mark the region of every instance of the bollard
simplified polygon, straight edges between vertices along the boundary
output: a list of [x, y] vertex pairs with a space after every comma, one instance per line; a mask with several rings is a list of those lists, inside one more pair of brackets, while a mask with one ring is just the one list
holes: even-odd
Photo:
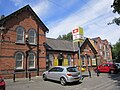
[[13, 82], [15, 82], [15, 71], [13, 74]]
[[97, 77], [99, 77], [100, 72], [97, 70], [96, 69]]
[[31, 73], [29, 71], [29, 81], [31, 81]]
[[88, 69], [89, 76], [91, 79], [91, 72], [89, 68]]

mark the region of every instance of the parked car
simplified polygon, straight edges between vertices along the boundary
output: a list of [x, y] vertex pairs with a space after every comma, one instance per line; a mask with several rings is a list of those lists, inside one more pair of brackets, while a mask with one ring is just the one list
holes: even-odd
[[120, 63], [115, 63], [115, 64], [117, 67], [120, 72]]
[[118, 69], [116, 65], [112, 63], [104, 63], [100, 65], [95, 68], [95, 72], [99, 72], [112, 73], [118, 73]]
[[5, 90], [5, 82], [3, 78], [2, 77], [1, 75], [0, 78], [0, 90]]
[[44, 72], [43, 75], [42, 74], [44, 80], [50, 79], [51, 80], [60, 81], [61, 85], [66, 85], [68, 81], [69, 82], [74, 82], [75, 81], [79, 82], [80, 78], [80, 71], [77, 71], [79, 70], [75, 67], [71, 66], [56, 66], [54, 67], [49, 70]]

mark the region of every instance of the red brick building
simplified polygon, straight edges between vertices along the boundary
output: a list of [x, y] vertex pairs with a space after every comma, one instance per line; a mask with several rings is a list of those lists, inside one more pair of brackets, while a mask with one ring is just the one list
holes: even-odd
[[91, 39], [97, 43], [94, 43], [96, 49], [98, 54], [97, 53], [98, 59], [97, 57], [98, 61], [98, 64], [106, 62], [112, 62], [112, 57], [111, 46], [109, 42], [108, 43], [107, 39], [103, 40], [99, 37], [98, 37]]
[[47, 68], [50, 68], [52, 66], [68, 66], [68, 65], [80, 67], [81, 64], [84, 68], [88, 69], [86, 68], [89, 67], [95, 67], [97, 64], [96, 58], [97, 52], [95, 48], [92, 44], [90, 40], [91, 39], [86, 38], [82, 44], [81, 43], [80, 50], [80, 59], [77, 58], [79, 57], [78, 50], [78, 46], [72, 42], [66, 40], [62, 40], [47, 38], [46, 46], [47, 54]]
[[47, 38], [46, 43], [46, 48], [47, 52], [46, 57], [46, 67], [47, 69], [53, 66], [69, 66], [67, 65], [72, 66], [74, 66], [76, 62], [74, 61], [78, 61], [78, 49], [73, 47], [73, 43], [69, 41], [65, 40], [54, 39], [52, 38]]
[[[80, 65], [85, 68], [86, 68], [86, 71], [88, 67], [92, 69], [98, 65], [104, 62], [112, 61], [111, 48], [109, 45], [108, 41], [106, 40], [101, 40], [100, 38], [100, 43], [97, 38], [92, 39], [86, 38], [82, 44], [80, 46], [80, 59], [78, 59], [79, 56], [78, 51], [78, 47], [77, 43], [73, 44], [74, 43], [69, 41], [63, 40], [54, 39], [50, 38], [47, 38], [46, 46], [47, 54], [46, 67], [49, 68], [52, 66], [56, 66], [61, 65], [65, 66], [70, 65], [80, 67]], [[100, 55], [100, 50], [104, 53], [103, 55]], [[100, 49], [100, 45], [102, 45], [103, 49], [101, 49]], [[104, 48], [107, 47], [107, 49]], [[105, 52], [106, 54], [105, 56]], [[108, 53], [110, 54], [107, 54]]]
[[98, 64], [112, 60], [111, 49], [107, 40], [101, 40], [100, 37], [92, 39], [86, 38], [82, 44], [80, 46], [80, 56], [79, 58], [78, 49], [79, 49], [77, 45], [72, 42], [65, 40], [61, 40], [49, 38], [46, 38], [46, 34], [49, 30], [48, 29], [39, 18], [28, 4], [27, 6], [26, 6], [11, 14], [7, 16], [0, 19], [0, 75], [4, 76], [6, 78], [13, 78], [13, 76], [18, 77], [27, 77], [30, 72], [32, 76], [36, 76], [41, 75], [41, 73], [47, 69], [48, 69], [53, 66], [68, 66], [68, 65], [80, 67], [80, 65], [85, 68], [91, 67], [91, 69], [97, 66]]
[[46, 38], [46, 32], [50, 31], [48, 29], [39, 18], [29, 5], [28, 5], [11, 14], [7, 16], [0, 19], [0, 74], [7, 78], [9, 78], [13, 77], [13, 73], [15, 73], [15, 76], [18, 77], [28, 77], [28, 73], [31, 73], [32, 76], [40, 75], [42, 71], [46, 69], [46, 50], [45, 46]]

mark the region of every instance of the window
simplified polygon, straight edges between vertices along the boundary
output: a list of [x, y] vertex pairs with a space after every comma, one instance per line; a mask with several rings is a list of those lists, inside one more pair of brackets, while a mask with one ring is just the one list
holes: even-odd
[[64, 69], [63, 68], [59, 68], [58, 66], [57, 70], [58, 72], [62, 72]]
[[97, 43], [94, 39], [94, 45], [97, 45]]
[[102, 49], [102, 44], [99, 44], [99, 49]]
[[57, 72], [57, 68], [55, 67], [53, 67], [53, 68], [48, 71], [50, 72]]
[[85, 66], [85, 57], [84, 56], [80, 57], [82, 58], [82, 65]]
[[90, 60], [91, 62], [89, 55], [87, 58], [87, 63], [89, 67], [91, 65]]
[[17, 35], [17, 39], [16, 42], [19, 43], [24, 43], [24, 35], [25, 29], [22, 27], [20, 26], [16, 28]]
[[52, 67], [53, 66], [53, 62], [54, 58], [53, 54], [49, 54], [49, 67]]
[[36, 33], [34, 29], [30, 29], [29, 32], [29, 44], [36, 44]]
[[78, 72], [78, 69], [75, 67], [70, 67], [66, 69], [68, 70], [66, 71], [71, 72]]
[[35, 54], [30, 52], [29, 55], [29, 68], [35, 68]]
[[23, 60], [24, 56], [22, 52], [17, 52], [15, 56], [16, 60], [16, 69], [23, 69]]

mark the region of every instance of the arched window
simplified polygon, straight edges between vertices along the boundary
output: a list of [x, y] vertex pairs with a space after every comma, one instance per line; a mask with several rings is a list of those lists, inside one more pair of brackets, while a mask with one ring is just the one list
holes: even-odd
[[16, 69], [23, 69], [23, 62], [24, 56], [22, 52], [18, 52], [15, 54], [16, 64]]
[[24, 43], [24, 37], [25, 29], [21, 26], [17, 27], [16, 29], [17, 35], [16, 33], [17, 37], [16, 42], [19, 43]]
[[35, 59], [35, 53], [31, 52], [29, 54], [29, 68], [35, 68], [35, 61], [36, 57]]
[[36, 31], [34, 29], [30, 29], [29, 32], [29, 44], [36, 44]]
[[52, 67], [53, 65], [54, 58], [53, 54], [49, 54], [49, 67]]

